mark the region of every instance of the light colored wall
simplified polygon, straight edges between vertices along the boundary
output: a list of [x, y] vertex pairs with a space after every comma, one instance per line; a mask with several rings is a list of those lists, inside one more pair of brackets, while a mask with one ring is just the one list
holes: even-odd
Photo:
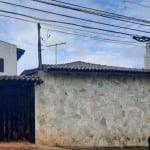
[[44, 80], [43, 84], [36, 86], [36, 143], [49, 145], [74, 146], [120, 146], [118, 147], [127, 146], [147, 146], [147, 139], [150, 134], [150, 78], [146, 77], [117, 76], [95, 75], [71, 75], [59, 74], [51, 75], [53, 74], [40, 73], [40, 77]]
[[17, 51], [17, 47], [14, 45], [7, 43], [6, 43], [2, 41], [0, 41], [0, 58], [3, 58], [4, 60], [4, 73], [0, 72], [0, 75], [17, 75], [17, 53], [16, 55]]
[[145, 65], [145, 69], [150, 69], [150, 54], [145, 54], [144, 61]]
[[150, 69], [150, 42], [147, 42], [146, 45], [146, 52], [144, 57], [144, 61], [145, 69]]

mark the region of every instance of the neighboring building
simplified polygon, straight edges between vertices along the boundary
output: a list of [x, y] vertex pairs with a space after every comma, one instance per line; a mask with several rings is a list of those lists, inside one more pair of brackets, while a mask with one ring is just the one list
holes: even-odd
[[76, 146], [109, 147], [138, 146], [148, 146], [147, 140], [150, 135], [150, 70], [129, 68], [107, 66], [80, 62], [75, 62], [71, 63], [54, 65], [43, 65], [42, 71], [38, 71], [38, 69], [24, 71], [23, 74], [28, 75], [38, 75], [43, 80], [43, 84], [37, 85], [35, 91], [35, 142], [38, 144], [42, 144], [56, 146]]
[[17, 76], [17, 62], [24, 52], [24, 50], [20, 49], [18, 49], [15, 45], [0, 41], [0, 142], [9, 141], [24, 141], [35, 142], [35, 88], [35, 84], [40, 84], [41, 82], [40, 78], [36, 76]]
[[0, 142], [6, 142], [11, 141], [9, 142], [16, 141], [28, 141], [34, 143], [35, 141], [35, 91], [35, 84], [40, 84], [41, 82], [42, 81], [38, 78], [40, 77], [33, 76], [27, 77], [29, 76], [8, 76], [0, 75]]
[[0, 75], [17, 75], [17, 62], [24, 53], [25, 51], [21, 49], [16, 47], [16, 45], [15, 45], [1, 41], [0, 42]]

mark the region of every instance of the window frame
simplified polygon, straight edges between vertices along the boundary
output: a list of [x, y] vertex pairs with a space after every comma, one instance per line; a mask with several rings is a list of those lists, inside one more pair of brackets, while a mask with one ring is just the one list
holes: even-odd
[[4, 71], [4, 58], [0, 58], [0, 73], [3, 73]]

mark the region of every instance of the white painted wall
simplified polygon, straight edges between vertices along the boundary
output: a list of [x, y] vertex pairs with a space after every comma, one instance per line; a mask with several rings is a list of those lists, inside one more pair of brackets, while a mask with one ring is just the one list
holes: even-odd
[[0, 75], [17, 75], [17, 49], [16, 45], [15, 45], [1, 41], [0, 42], [0, 58], [3, 58], [4, 60], [4, 72], [0, 72]]

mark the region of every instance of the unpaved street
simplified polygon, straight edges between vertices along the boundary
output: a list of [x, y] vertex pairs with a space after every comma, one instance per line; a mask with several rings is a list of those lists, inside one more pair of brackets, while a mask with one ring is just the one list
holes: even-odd
[[62, 148], [58, 148], [43, 146], [35, 145], [27, 143], [0, 143], [0, 150], [66, 150]]
[[148, 150], [148, 147], [140, 147], [124, 148], [106, 148], [90, 147], [69, 147], [63, 148], [53, 147], [49, 147], [45, 146], [37, 145], [26, 143], [0, 143], [0, 150]]

